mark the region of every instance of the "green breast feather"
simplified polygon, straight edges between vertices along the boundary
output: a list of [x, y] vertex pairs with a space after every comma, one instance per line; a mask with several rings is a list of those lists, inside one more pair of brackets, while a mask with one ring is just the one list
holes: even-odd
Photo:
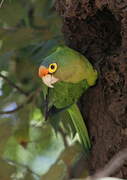
[[85, 80], [80, 81], [82, 82], [76, 83], [60, 82], [56, 83], [54, 86], [54, 88], [51, 88], [49, 92], [50, 106], [52, 102], [52, 106], [53, 105], [58, 108], [63, 108], [69, 105], [73, 105], [72, 104], [77, 102], [77, 101], [86, 89], [89, 87], [87, 81]]

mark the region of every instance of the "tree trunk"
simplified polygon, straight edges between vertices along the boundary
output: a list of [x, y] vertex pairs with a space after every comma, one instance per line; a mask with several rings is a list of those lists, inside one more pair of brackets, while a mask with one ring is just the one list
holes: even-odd
[[[81, 98], [81, 109], [85, 120], [87, 117], [87, 122], [90, 135], [93, 147], [90, 162], [90, 169], [92, 173], [104, 166], [117, 152], [121, 150], [125, 147], [127, 147], [127, 1], [125, 0], [58, 0], [56, 2], [56, 8], [59, 13], [63, 18], [63, 25], [62, 30], [64, 34], [66, 43], [68, 46], [79, 51], [87, 57], [99, 72], [99, 78], [97, 83], [95, 87], [90, 88], [86, 94]], [[116, 172], [115, 176], [122, 178], [127, 178], [127, 164], [124, 165], [119, 172]]]

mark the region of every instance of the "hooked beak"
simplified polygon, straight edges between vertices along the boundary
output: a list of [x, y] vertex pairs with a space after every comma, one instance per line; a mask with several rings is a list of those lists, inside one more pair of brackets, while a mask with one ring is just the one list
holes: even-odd
[[38, 74], [40, 78], [42, 78], [43, 83], [47, 85], [48, 87], [53, 88], [54, 87], [53, 84], [57, 82], [59, 79], [55, 78], [52, 74], [49, 74], [49, 70], [45, 67], [44, 66], [40, 66]]

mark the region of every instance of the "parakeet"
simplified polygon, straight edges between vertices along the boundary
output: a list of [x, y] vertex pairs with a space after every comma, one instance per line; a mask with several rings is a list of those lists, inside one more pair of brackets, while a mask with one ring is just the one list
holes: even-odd
[[95, 70], [91, 64], [83, 55], [76, 51], [64, 45], [65, 46], [58, 46], [52, 50], [50, 54], [42, 60], [42, 62], [39, 68], [39, 77], [42, 78], [43, 83], [48, 87], [48, 99], [49, 101], [48, 106], [48, 110], [54, 106], [55, 108], [59, 109], [63, 109], [67, 111], [70, 115], [73, 124], [77, 133], [78, 133], [81, 143], [86, 151], [88, 151], [91, 145], [86, 126], [77, 104], [76, 104], [78, 100], [84, 92], [87, 89], [95, 84], [98, 75], [96, 70]]

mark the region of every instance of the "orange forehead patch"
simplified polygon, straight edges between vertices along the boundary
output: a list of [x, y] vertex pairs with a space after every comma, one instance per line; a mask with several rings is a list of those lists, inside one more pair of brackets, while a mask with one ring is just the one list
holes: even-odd
[[47, 68], [43, 67], [40, 66], [38, 74], [41, 79], [42, 77], [47, 75], [49, 72], [49, 70]]

